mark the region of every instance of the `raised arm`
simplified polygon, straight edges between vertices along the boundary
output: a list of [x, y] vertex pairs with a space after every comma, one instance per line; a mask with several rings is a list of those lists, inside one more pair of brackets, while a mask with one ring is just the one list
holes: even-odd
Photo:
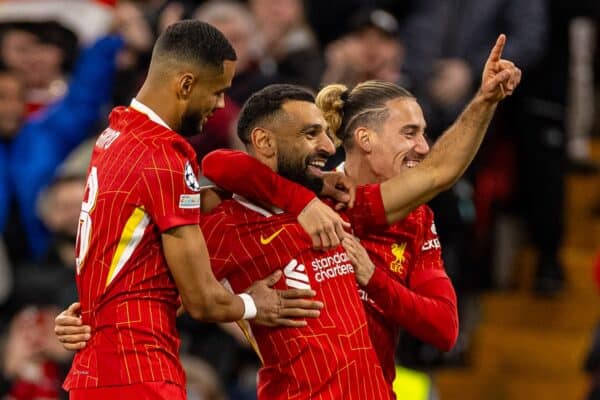
[[498, 38], [485, 65], [479, 91], [452, 126], [438, 139], [428, 156], [416, 167], [402, 172], [393, 178], [381, 184], [381, 192], [388, 222], [393, 223], [403, 218], [415, 207], [428, 201], [439, 193], [451, 187], [465, 171], [478, 151], [498, 103], [512, 93], [520, 82], [521, 72], [512, 62], [501, 58], [506, 38], [502, 33]]

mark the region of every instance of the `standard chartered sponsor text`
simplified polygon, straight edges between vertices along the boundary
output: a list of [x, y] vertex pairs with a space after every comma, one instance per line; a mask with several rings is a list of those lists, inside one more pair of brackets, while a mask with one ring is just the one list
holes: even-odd
[[331, 279], [348, 274], [354, 273], [353, 267], [346, 253], [344, 252], [338, 252], [334, 254], [326, 257], [314, 259], [311, 263], [311, 267], [315, 273], [315, 278], [317, 282], [321, 282], [327, 279]]

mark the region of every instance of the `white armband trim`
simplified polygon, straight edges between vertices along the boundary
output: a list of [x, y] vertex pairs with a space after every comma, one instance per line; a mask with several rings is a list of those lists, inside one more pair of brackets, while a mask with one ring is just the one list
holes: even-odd
[[240, 293], [242, 294], [238, 294], [238, 295], [242, 300], [244, 304], [244, 313], [242, 319], [246, 320], [251, 319], [255, 317], [257, 313], [257, 309], [255, 303], [253, 299], [249, 294], [245, 293]]

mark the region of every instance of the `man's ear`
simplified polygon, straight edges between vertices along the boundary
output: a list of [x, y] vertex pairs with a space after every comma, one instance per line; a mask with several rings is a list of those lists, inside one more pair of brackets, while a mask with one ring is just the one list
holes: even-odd
[[184, 73], [178, 77], [177, 84], [177, 94], [179, 99], [183, 100], [187, 100], [190, 98], [192, 90], [196, 81], [195, 76], [191, 73]]
[[260, 155], [264, 157], [271, 158], [276, 154], [276, 148], [275, 139], [270, 131], [259, 127], [255, 127], [252, 131], [250, 135], [251, 143], [252, 148], [256, 155]]
[[372, 150], [372, 136], [374, 133], [372, 130], [366, 127], [357, 127], [354, 131], [353, 136], [354, 134], [354, 143], [366, 153], [370, 153]]

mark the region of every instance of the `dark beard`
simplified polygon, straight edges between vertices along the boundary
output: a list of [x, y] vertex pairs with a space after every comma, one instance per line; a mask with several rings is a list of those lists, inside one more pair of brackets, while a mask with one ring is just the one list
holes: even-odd
[[316, 194], [319, 195], [323, 188], [323, 180], [319, 177], [309, 175], [306, 170], [309, 162], [311, 161], [312, 157], [308, 157], [307, 159], [296, 162], [291, 161], [289, 157], [285, 157], [280, 151], [278, 154], [278, 174], [311, 190]]
[[200, 124], [202, 117], [194, 114], [183, 114], [181, 121], [181, 125], [179, 131], [180, 134], [185, 137], [190, 137], [198, 134], [201, 132], [202, 128]]

